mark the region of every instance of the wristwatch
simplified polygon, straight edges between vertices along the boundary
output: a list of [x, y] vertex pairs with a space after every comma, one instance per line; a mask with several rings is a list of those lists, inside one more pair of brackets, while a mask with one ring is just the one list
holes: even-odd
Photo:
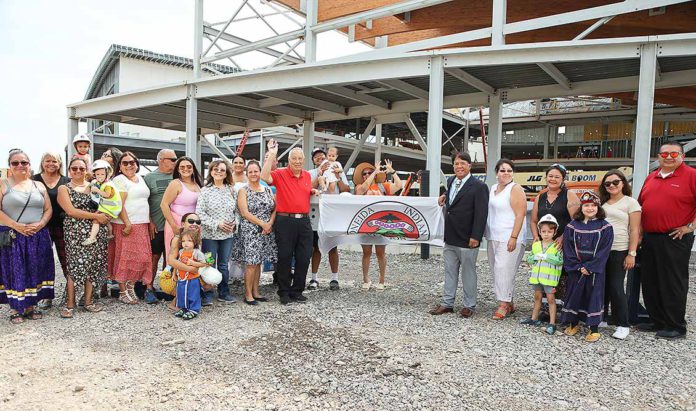
[[637, 252], [635, 251], [628, 251], [628, 255], [634, 257], [638, 256], [637, 255]]

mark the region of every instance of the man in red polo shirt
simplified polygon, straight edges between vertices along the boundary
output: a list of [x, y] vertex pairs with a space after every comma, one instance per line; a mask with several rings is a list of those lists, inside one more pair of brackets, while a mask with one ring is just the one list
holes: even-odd
[[685, 337], [687, 330], [685, 316], [689, 279], [689, 261], [694, 240], [694, 227], [696, 223], [696, 170], [683, 163], [684, 154], [682, 146], [677, 142], [668, 142], [661, 146], [659, 154], [660, 168], [648, 176], [640, 193], [638, 200], [642, 207], [642, 228], [644, 232], [641, 256], [641, 270], [644, 302], [654, 324], [639, 324], [638, 329], [649, 331], [655, 331], [658, 338], [672, 339]]
[[[276, 160], [278, 146], [274, 139], [270, 139], [268, 143], [269, 161], [265, 161], [261, 173], [261, 178], [267, 183], [276, 187], [276, 218], [274, 226], [276, 240], [278, 248], [278, 260], [276, 269], [279, 288], [278, 293], [281, 304], [285, 305], [292, 301], [304, 303], [308, 299], [303, 295], [308, 267], [312, 253], [312, 229], [309, 217], [310, 203], [310, 196], [318, 192], [312, 188], [312, 182], [309, 172], [303, 170], [304, 156], [302, 149], [296, 147], [289, 152], [289, 166], [271, 171], [271, 166]], [[293, 256], [295, 260], [294, 274], [291, 270]]]

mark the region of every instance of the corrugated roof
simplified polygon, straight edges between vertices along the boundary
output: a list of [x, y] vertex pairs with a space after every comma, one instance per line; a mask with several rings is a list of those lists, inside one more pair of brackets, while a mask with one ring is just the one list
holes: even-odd
[[[120, 58], [125, 57], [193, 70], [193, 60], [189, 58], [167, 54], [160, 53], [121, 45], [113, 44], [108, 49], [90, 83], [85, 96], [85, 100], [98, 97], [96, 94], [108, 74], [113, 68]], [[208, 66], [214, 70], [223, 74], [228, 74], [240, 71], [238, 68], [217, 64], [206, 64], [202, 69], [211, 72], [213, 72], [205, 67]]]

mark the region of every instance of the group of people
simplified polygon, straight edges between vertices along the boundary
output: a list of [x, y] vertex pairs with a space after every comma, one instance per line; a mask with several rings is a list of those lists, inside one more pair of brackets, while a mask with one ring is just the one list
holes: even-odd
[[[158, 169], [141, 177], [139, 160], [134, 153], [111, 148], [92, 164], [88, 137], [77, 136], [74, 142], [77, 152], [67, 163], [68, 177], [63, 176], [60, 154], [44, 153], [37, 174], [32, 176], [30, 158], [20, 149], [9, 153], [10, 176], [0, 183], [0, 303], [9, 303], [11, 323], [40, 319], [54, 296], [53, 245], [68, 283], [59, 315], [70, 319], [79, 303], [88, 312], [99, 312], [105, 307], [94, 299], [104, 294], [107, 281], [118, 285], [121, 303], [159, 302], [153, 283], [161, 260], [163, 272], [175, 272], [176, 286], [170, 307], [180, 318], [194, 319], [204, 306], [212, 305], [216, 292], [219, 303], [236, 302], [229, 289], [230, 266], [244, 267], [244, 302], [252, 306], [269, 300], [259, 292], [261, 266], [274, 263], [280, 303], [305, 302], [304, 289], [318, 289], [321, 254], [309, 217], [311, 195], [336, 195], [351, 191], [336, 148], [315, 148], [311, 153], [315, 169], [305, 171], [303, 149], [290, 149], [287, 167], [277, 168], [277, 143], [271, 139], [263, 163], [238, 156], [231, 162], [211, 161], [204, 181], [193, 160], [166, 149], [157, 153]], [[645, 306], [652, 322], [640, 326], [663, 338], [680, 338], [686, 334], [685, 310], [688, 287], [688, 265], [696, 216], [696, 171], [683, 163], [684, 151], [678, 143], [665, 143], [659, 150], [660, 169], [649, 176], [637, 200], [633, 199], [629, 182], [620, 170], [609, 170], [602, 179], [598, 195], [588, 191], [579, 196], [565, 187], [566, 168], [556, 163], [546, 171], [547, 187], [535, 200], [528, 225], [525, 192], [513, 179], [515, 163], [504, 158], [495, 165], [497, 183], [489, 188], [471, 175], [471, 157], [462, 151], [453, 155], [454, 176], [448, 179], [445, 193], [438, 200], [443, 209], [445, 224], [443, 259], [445, 280], [442, 301], [429, 312], [435, 316], [453, 312], [460, 276], [462, 283], [461, 317], [470, 318], [476, 313], [478, 251], [484, 237], [498, 306], [491, 318], [501, 321], [516, 311], [513, 301], [516, 274], [531, 241], [529, 282], [534, 294], [534, 312], [521, 323], [536, 326], [546, 323], [545, 332], [554, 334], [561, 323], [567, 336], [579, 333], [581, 320], [590, 328], [585, 340], [599, 340], [598, 327], [611, 323], [617, 326], [613, 337], [624, 339], [640, 313], [639, 290], [642, 282]], [[405, 186], [388, 160], [375, 164], [363, 163], [356, 166], [352, 177], [355, 195], [395, 195]], [[384, 245], [362, 245], [363, 290], [384, 290], [387, 264]], [[336, 248], [329, 251], [330, 290], [339, 290], [339, 256]], [[373, 286], [369, 275], [373, 246], [380, 271], [377, 284]], [[200, 273], [212, 265], [222, 277], [209, 285]], [[311, 266], [311, 276], [308, 286], [305, 279]], [[629, 274], [628, 293], [623, 284]]]
[[[513, 181], [514, 163], [504, 158], [495, 165], [497, 183], [490, 188], [470, 175], [471, 160], [467, 153], [456, 153], [453, 157], [454, 176], [448, 180], [446, 192], [439, 199], [445, 214], [444, 252], [445, 279], [442, 301], [429, 312], [434, 315], [452, 313], [460, 276], [462, 283], [462, 317], [468, 318], [475, 314], [477, 285], [476, 261], [481, 240], [486, 239], [489, 264], [494, 282], [494, 293], [499, 305], [492, 318], [500, 321], [516, 311], [513, 301], [516, 274], [524, 255], [526, 242], [531, 241], [529, 284], [534, 292], [534, 307], [530, 317], [521, 321], [524, 325], [545, 326], [545, 332], [553, 335], [561, 323], [567, 336], [577, 335], [582, 321], [590, 329], [584, 340], [595, 343], [600, 337], [599, 328], [610, 324], [617, 325], [613, 337], [624, 340], [629, 334], [629, 326], [635, 324], [638, 329], [655, 332], [657, 337], [666, 339], [683, 338], [687, 332], [685, 315], [689, 276], [689, 264], [696, 223], [696, 170], [683, 163], [684, 150], [677, 141], [661, 145], [659, 152], [660, 168], [648, 176], [637, 199], [632, 198], [631, 184], [620, 170], [610, 170], [603, 177], [597, 193], [586, 191], [579, 196], [565, 186], [567, 171], [562, 164], [554, 164], [546, 170], [547, 187], [534, 200], [528, 234], [525, 221], [527, 208], [524, 191]], [[641, 316], [640, 291], [641, 283], [648, 316]]]

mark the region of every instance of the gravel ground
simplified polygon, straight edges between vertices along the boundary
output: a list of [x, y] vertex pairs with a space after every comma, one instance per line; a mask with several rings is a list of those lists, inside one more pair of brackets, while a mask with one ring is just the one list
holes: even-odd
[[291, 410], [308, 409], [537, 409], [545, 406], [578, 409], [696, 409], [696, 301], [696, 269], [692, 269], [687, 317], [692, 329], [685, 341], [657, 341], [652, 334], [632, 332], [626, 341], [612, 340], [613, 327], [602, 330], [602, 339], [596, 344], [585, 343], [581, 337], [547, 336], [539, 329], [518, 325], [519, 320], [529, 315], [532, 305], [524, 267], [519, 271], [516, 294], [518, 313], [500, 323], [489, 318], [496, 307], [486, 261], [479, 262], [479, 311], [471, 320], [451, 314], [434, 317], [426, 312], [438, 301], [442, 288], [443, 263], [439, 255], [425, 261], [413, 255], [389, 256], [388, 288], [385, 292], [361, 291], [360, 254], [345, 252], [341, 254], [341, 291], [328, 291], [326, 262], [322, 263], [320, 290], [308, 293], [309, 303], [280, 306], [266, 275], [262, 291], [273, 299], [254, 308], [240, 303], [207, 307], [199, 318], [186, 322], [173, 317], [162, 304], [126, 306], [108, 298], [105, 311], [94, 315], [78, 309], [73, 320], [61, 319], [53, 308], [43, 320], [12, 326], [7, 322], [8, 306], [1, 307], [0, 338], [4, 360], [0, 373], [0, 410], [40, 407], [48, 409], [243, 409]]

